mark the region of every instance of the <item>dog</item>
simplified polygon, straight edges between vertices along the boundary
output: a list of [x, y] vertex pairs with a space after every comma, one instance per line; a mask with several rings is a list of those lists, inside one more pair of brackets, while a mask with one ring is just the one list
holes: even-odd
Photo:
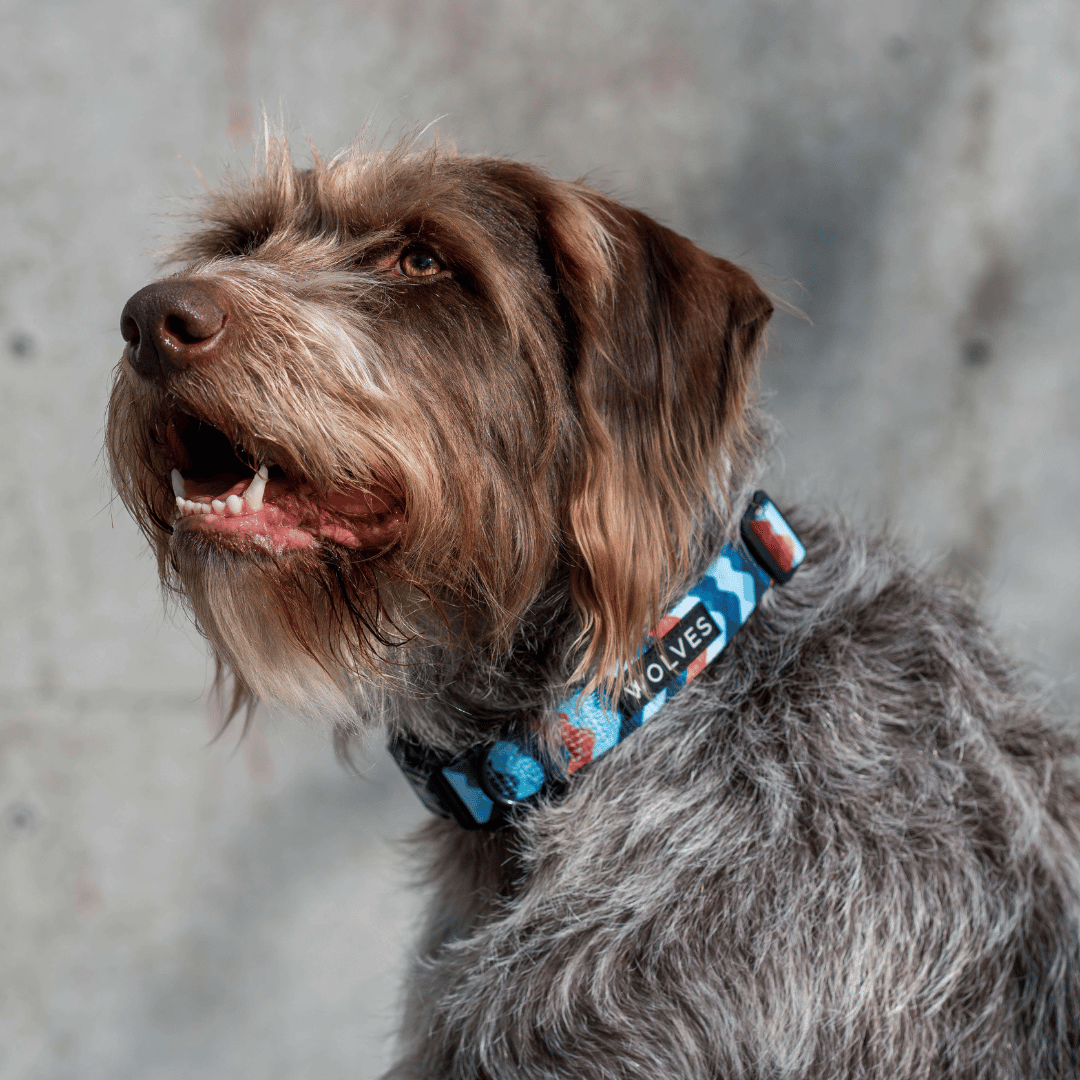
[[[172, 253], [180, 269], [133, 294], [120, 318], [125, 347], [112, 388], [105, 437], [115, 487], [155, 550], [164, 586], [183, 600], [213, 650], [235, 714], [264, 699], [330, 721], [343, 754], [362, 732], [379, 728], [433, 815], [420, 834], [431, 898], [407, 989], [399, 1058], [388, 1078], [532, 1078], [1056, 1078], [1080, 1076], [1080, 789], [1073, 736], [1048, 715], [957, 588], [913, 568], [886, 540], [858, 535], [833, 514], [778, 509], [755, 486], [771, 431], [757, 404], [756, 375], [774, 302], [749, 274], [604, 194], [515, 162], [405, 146], [294, 166], [281, 136], [268, 138], [264, 165], [206, 198], [193, 229]], [[708, 592], [727, 573], [731, 589], [713, 603]]]

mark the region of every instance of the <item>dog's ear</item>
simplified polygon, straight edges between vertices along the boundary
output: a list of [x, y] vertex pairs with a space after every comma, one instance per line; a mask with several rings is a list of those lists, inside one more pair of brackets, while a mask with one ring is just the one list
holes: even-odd
[[730, 486], [732, 466], [745, 457], [752, 434], [746, 423], [772, 301], [748, 274], [645, 216], [579, 185], [562, 184], [540, 206], [539, 224], [546, 256], [558, 290], [568, 346], [568, 374], [579, 426], [562, 522], [564, 539], [573, 568], [572, 592], [585, 617], [583, 660], [575, 676], [617, 692], [624, 665], [636, 657], [645, 630], [652, 627], [683, 577], [705, 509], [722, 502]]

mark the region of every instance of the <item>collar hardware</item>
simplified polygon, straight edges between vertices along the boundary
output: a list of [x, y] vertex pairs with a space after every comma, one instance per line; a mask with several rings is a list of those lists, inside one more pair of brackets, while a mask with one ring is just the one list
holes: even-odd
[[467, 829], [495, 830], [509, 823], [518, 808], [561, 793], [575, 772], [606, 753], [656, 715], [671, 698], [697, 676], [721, 653], [773, 583], [785, 584], [805, 558], [805, 547], [764, 491], [756, 491], [741, 520], [739, 539], [725, 545], [703, 576], [660, 622], [644, 642], [639, 678], [627, 684], [616, 703], [595, 690], [586, 696], [579, 690], [558, 707], [566, 747], [559, 761], [550, 761], [527, 732], [510, 732], [498, 741], [478, 744], [449, 760], [418, 743], [399, 737], [391, 742], [389, 750], [427, 808]]

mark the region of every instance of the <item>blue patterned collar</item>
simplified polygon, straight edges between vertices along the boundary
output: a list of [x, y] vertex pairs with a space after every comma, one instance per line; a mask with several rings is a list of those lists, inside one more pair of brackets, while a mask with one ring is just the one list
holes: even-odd
[[740, 538], [726, 545], [701, 578], [649, 635], [640, 666], [641, 678], [626, 684], [616, 703], [598, 691], [573, 693], [559, 708], [565, 747], [561, 760], [550, 762], [527, 734], [509, 735], [497, 741], [478, 744], [448, 760], [422, 746], [399, 737], [388, 748], [425, 805], [436, 814], [456, 820], [464, 829], [498, 829], [509, 822], [515, 810], [563, 790], [572, 774], [607, 752], [655, 716], [669, 700], [699, 674], [718, 656], [750, 616], [772, 583], [785, 584], [805, 558], [805, 547], [764, 491], [756, 491], [740, 524]]

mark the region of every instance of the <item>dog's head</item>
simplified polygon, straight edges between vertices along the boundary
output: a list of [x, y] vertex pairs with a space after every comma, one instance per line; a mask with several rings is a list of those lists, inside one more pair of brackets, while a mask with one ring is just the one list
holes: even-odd
[[753, 439], [751, 388], [771, 302], [748, 275], [641, 214], [579, 184], [557, 182], [531, 166], [434, 150], [348, 155], [298, 171], [280, 141], [269, 144], [265, 169], [206, 201], [199, 228], [174, 253], [184, 269], [137, 292], [124, 309], [120, 328], [127, 344], [115, 377], [106, 430], [116, 488], [157, 551], [164, 582], [183, 595], [212, 646], [243, 689], [302, 708], [343, 712], [357, 680], [405, 680], [400, 649], [411, 642], [442, 649], [450, 639], [490, 653], [506, 649], [529, 612], [556, 583], [571, 597], [580, 633], [575, 676], [613, 687], [689, 563], [702, 524], [745, 470]]

